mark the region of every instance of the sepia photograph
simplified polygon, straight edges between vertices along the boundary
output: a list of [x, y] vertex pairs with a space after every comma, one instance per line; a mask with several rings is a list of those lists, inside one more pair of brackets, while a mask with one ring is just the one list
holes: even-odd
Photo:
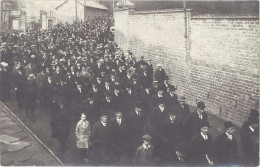
[[0, 0], [0, 166], [192, 166], [254, 167], [259, 165], [259, 111], [260, 61], [259, 0]]

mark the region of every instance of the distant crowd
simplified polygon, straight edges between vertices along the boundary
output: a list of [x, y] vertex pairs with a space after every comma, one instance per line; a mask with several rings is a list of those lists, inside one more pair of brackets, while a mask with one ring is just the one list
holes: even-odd
[[[17, 105], [20, 111], [25, 113], [28, 119], [33, 122], [42, 118], [35, 118], [35, 107], [37, 101], [50, 117], [53, 137], [59, 140], [61, 157], [67, 151], [68, 137], [70, 133], [75, 133], [77, 140], [76, 144], [79, 149], [79, 156], [83, 164], [86, 159], [102, 165], [229, 165], [233, 164], [252, 165], [259, 165], [259, 117], [258, 110], [252, 109], [247, 121], [243, 124], [240, 134], [242, 143], [238, 143], [234, 135], [235, 127], [231, 121], [225, 121], [223, 133], [213, 139], [208, 131], [211, 126], [205, 111], [206, 106], [203, 101], [199, 101], [195, 111], [191, 111], [183, 96], [178, 97], [175, 93], [176, 87], [169, 83], [169, 79], [161, 64], [156, 64], [155, 69], [152, 63], [152, 59], [145, 59], [141, 54], [137, 60], [130, 50], [123, 52], [114, 41], [114, 34], [109, 30], [113, 25], [113, 19], [109, 17], [99, 17], [89, 21], [82, 21], [71, 24], [58, 24], [53, 28], [43, 31], [38, 31], [28, 35], [10, 34], [2, 34], [0, 73], [0, 97], [3, 102], [9, 100], [11, 90], [15, 91]], [[239, 159], [238, 150], [238, 144], [242, 145], [243, 158]], [[71, 132], [70, 128], [72, 124], [76, 125], [75, 131]]]

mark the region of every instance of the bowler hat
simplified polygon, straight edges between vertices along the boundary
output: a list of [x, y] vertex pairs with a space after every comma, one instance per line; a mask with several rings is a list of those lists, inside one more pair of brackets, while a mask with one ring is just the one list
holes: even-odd
[[224, 124], [225, 129], [227, 129], [235, 126], [234, 125], [231, 121], [226, 121]]
[[169, 87], [170, 91], [176, 91], [177, 90], [175, 86], [171, 85]]
[[259, 117], [259, 113], [257, 109], [251, 109], [250, 112], [250, 117], [254, 118], [252, 117], [257, 118]]
[[137, 101], [135, 104], [135, 107], [138, 108], [142, 108], [142, 102], [141, 101]]
[[121, 113], [122, 115], [122, 110], [120, 109], [116, 109], [115, 112], [115, 114], [117, 114]]
[[163, 86], [159, 85], [157, 89], [157, 91], [163, 91]]
[[100, 109], [100, 113], [99, 116], [101, 117], [105, 116], [108, 116], [108, 114], [106, 110], [102, 109]]
[[204, 121], [200, 124], [200, 128], [207, 127], [211, 127], [208, 121]]
[[206, 107], [204, 102], [198, 102], [197, 104], [197, 108], [201, 109], [205, 109]]

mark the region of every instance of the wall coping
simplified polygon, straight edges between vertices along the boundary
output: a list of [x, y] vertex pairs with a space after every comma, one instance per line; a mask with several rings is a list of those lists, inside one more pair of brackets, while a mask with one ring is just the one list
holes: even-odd
[[124, 7], [122, 8], [116, 8], [115, 7], [114, 12], [120, 11], [124, 11], [132, 9], [135, 9], [135, 7]]
[[237, 15], [198, 15], [196, 16], [191, 16], [191, 19], [259, 19], [259, 16], [247, 16], [239, 15], [241, 16]]
[[[162, 10], [152, 10], [140, 11], [136, 11], [133, 13], [129, 13], [132, 14], [143, 14], [158, 13], [168, 13], [173, 12], [171, 13], [176, 12], [183, 12], [186, 10], [182, 9], [166, 9]], [[187, 12], [189, 12], [192, 10], [190, 9], [186, 9]]]
[[[182, 9], [177, 9], [178, 8], [174, 9], [170, 9], [156, 10], [152, 10], [136, 11], [132, 12], [134, 13], [129, 13], [130, 15], [139, 14], [143, 14], [158, 13], [163, 13], [178, 12], [183, 12], [186, 10]], [[116, 9], [115, 12], [120, 11], [124, 11], [133, 9], [135, 8], [119, 8], [121, 9]], [[186, 9], [187, 12], [189, 12], [193, 9]]]

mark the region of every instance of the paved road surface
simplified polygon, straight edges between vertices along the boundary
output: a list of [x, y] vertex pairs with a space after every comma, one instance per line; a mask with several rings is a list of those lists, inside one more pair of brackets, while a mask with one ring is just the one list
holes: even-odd
[[23, 125], [9, 112], [1, 103], [0, 105], [0, 148], [1, 152], [0, 159], [0, 164], [3, 166], [34, 166], [32, 165], [39, 166], [53, 166], [62, 165], [53, 157], [54, 156], [45, 150], [41, 145]]

